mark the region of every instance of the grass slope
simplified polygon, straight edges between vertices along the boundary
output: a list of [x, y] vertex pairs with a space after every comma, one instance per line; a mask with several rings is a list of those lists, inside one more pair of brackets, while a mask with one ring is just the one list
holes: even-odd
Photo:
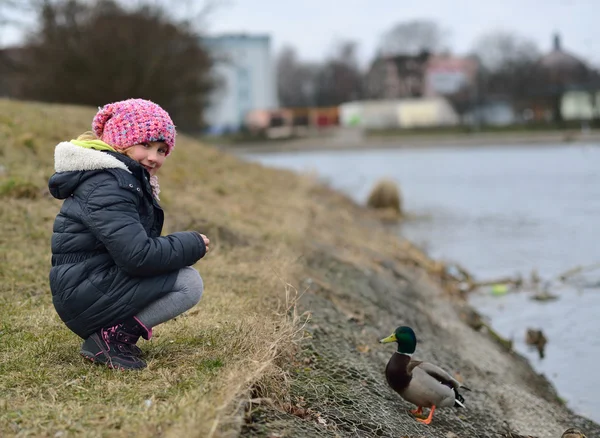
[[292, 245], [302, 238], [309, 183], [287, 174], [244, 163], [180, 135], [176, 149], [163, 168], [161, 176], [162, 201], [166, 214], [165, 232], [195, 229], [207, 234], [214, 243], [214, 250], [196, 265], [205, 280], [205, 294], [200, 304], [187, 314], [156, 328], [154, 340], [141, 344], [149, 359], [149, 370], [139, 373], [117, 372], [86, 364], [78, 355], [80, 340], [64, 327], [53, 309], [48, 283], [50, 263], [50, 240], [53, 221], [61, 202], [50, 197], [46, 189], [48, 177], [52, 174], [54, 145], [88, 130], [95, 110], [91, 108], [0, 100], [0, 305], [0, 436], [16, 435], [51, 436], [84, 433], [88, 436], [190, 436], [233, 435], [240, 429], [240, 401], [250, 386], [260, 383], [267, 385], [278, 372], [272, 361], [292, 343], [295, 330], [286, 309], [287, 280], [292, 279], [297, 254]]

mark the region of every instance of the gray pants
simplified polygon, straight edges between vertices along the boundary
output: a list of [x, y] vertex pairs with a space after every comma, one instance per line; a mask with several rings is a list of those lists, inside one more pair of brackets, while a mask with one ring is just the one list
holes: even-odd
[[146, 327], [150, 328], [167, 321], [183, 313], [196, 305], [201, 298], [203, 291], [203, 281], [198, 271], [191, 267], [187, 267], [180, 270], [174, 284], [173, 290], [166, 295], [150, 304], [139, 312], [136, 316]]

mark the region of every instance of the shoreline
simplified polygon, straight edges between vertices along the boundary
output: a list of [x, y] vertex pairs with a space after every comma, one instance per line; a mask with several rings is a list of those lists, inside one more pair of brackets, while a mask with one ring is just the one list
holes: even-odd
[[[306, 329], [319, 340], [311, 343], [310, 351], [316, 352], [321, 361], [349, 360], [354, 368], [354, 360], [334, 351], [328, 351], [330, 345], [335, 344], [340, 337], [348, 341], [347, 334], [330, 326], [337, 319], [337, 325], [344, 325], [344, 318], [352, 320], [362, 331], [368, 331], [375, 336], [373, 328], [389, 317], [384, 309], [393, 307], [393, 301], [368, 312], [369, 301], [384, 302], [384, 295], [394, 294], [394, 281], [388, 277], [408, 283], [401, 286], [401, 294], [414, 294], [412, 300], [417, 303], [417, 308], [425, 313], [429, 324], [432, 320], [445, 318], [445, 321], [438, 330], [443, 329], [444, 325], [465, 324], [465, 315], [477, 314], [476, 308], [467, 301], [463, 302], [449, 295], [438, 278], [420, 267], [411, 267], [393, 260], [385, 260], [383, 272], [376, 273], [378, 269], [362, 266], [338, 268], [349, 262], [336, 254], [341, 248], [320, 249], [319, 262], [309, 262], [310, 270], [319, 270], [319, 265], [336, 266], [333, 273], [309, 271], [310, 288], [306, 289], [316, 295], [306, 299], [311, 301], [303, 309], [313, 314], [313, 324]], [[565, 425], [582, 428], [590, 437], [600, 433], [600, 430], [593, 421], [577, 414], [565, 402], [549, 378], [535, 370], [531, 362], [516, 350], [507, 347], [491, 325], [477, 329], [471, 326], [455, 337], [455, 356], [446, 356], [446, 363], [458, 363], [457, 367], [473, 370], [476, 353], [471, 352], [465, 355], [460, 352], [463, 343], [471, 343], [475, 349], [498, 355], [496, 360], [507, 364], [503, 371], [496, 368], [496, 363], [488, 363], [486, 369], [479, 369], [480, 373], [495, 376], [501, 383], [505, 378], [507, 385], [513, 385], [511, 392], [522, 392], [521, 397], [539, 397], [549, 404], [547, 409], [559, 418], [565, 418]], [[535, 437], [558, 437], [562, 432], [557, 427], [546, 424], [551, 419], [538, 412], [541, 420], [528, 420], [527, 416], [502, 407], [496, 412], [497, 418], [505, 420], [513, 432]], [[457, 432], [460, 430], [468, 436], [511, 436], [501, 435], [499, 424], [486, 423], [478, 415], [487, 412], [490, 406], [475, 406], [475, 410], [482, 410], [476, 416], [483, 427], [467, 428], [462, 424], [454, 424], [452, 427], [437, 429], [440, 433]], [[355, 277], [355, 282], [359, 283], [368, 277], [366, 289], [372, 288], [365, 297], [365, 292], [358, 289], [355, 285], [333, 280], [322, 280], [327, 277], [341, 276], [343, 278], [349, 276], [346, 269], [363, 269], [366, 273]], [[419, 346], [416, 353], [418, 360], [431, 360], [440, 356], [436, 350], [446, 342], [427, 332], [426, 341], [430, 350], [422, 354]], [[333, 387], [341, 383], [324, 375], [325, 369], [320, 369], [314, 355], [301, 356], [310, 365], [305, 368], [325, 379]], [[318, 392], [313, 393], [300, 389], [299, 396], [302, 400], [311, 400], [321, 412], [327, 412], [327, 403], [320, 400], [322, 397]], [[364, 337], [359, 341], [354, 340], [353, 354], [357, 351], [363, 356], [369, 354], [369, 340]], [[503, 399], [510, 399], [501, 385], [488, 393], [486, 390], [486, 397], [493, 398], [495, 394]], [[407, 315], [416, 311], [403, 303], [402, 311], [397, 313], [399, 321], [406, 321]], [[274, 413], [265, 412], [260, 422], [272, 428]], [[423, 434], [422, 430], [399, 429], [409, 434], [405, 436], [438, 436]], [[435, 309], [422, 310], [427, 308], [427, 297], [436, 302]], [[294, 376], [306, 385], [311, 384], [304, 375]], [[387, 254], [373, 254], [372, 257], [377, 260], [385, 259]], [[455, 415], [450, 410], [443, 421], [452, 422], [451, 417]], [[384, 359], [379, 368], [385, 368], [385, 359], [382, 353], [377, 359]], [[486, 435], [484, 432], [495, 430], [496, 435]], [[526, 411], [531, 408], [525, 403], [521, 410]], [[309, 433], [306, 430], [298, 431], [298, 436]], [[541, 402], [530, 400], [530, 404], [538, 405]], [[357, 217], [362, 215], [358, 212], [351, 214]], [[346, 420], [337, 418], [343, 424]], [[413, 316], [418, 319], [424, 315]], [[349, 432], [356, 433], [356, 428]]]
[[221, 143], [204, 140], [210, 145], [218, 149], [238, 155], [257, 153], [275, 153], [298, 152], [379, 150], [384, 149], [415, 149], [457, 147], [462, 148], [491, 147], [542, 146], [587, 145], [585, 144], [600, 145], [600, 133], [571, 133], [565, 132], [515, 133], [434, 134], [421, 134], [365, 136], [355, 132], [346, 133], [341, 131], [334, 135], [310, 137], [295, 139], [259, 141], [255, 142]]
[[[117, 373], [83, 362], [78, 354], [81, 340], [67, 329], [56, 314], [48, 284], [48, 244], [60, 203], [47, 196], [47, 177], [52, 173], [55, 138], [71, 138], [86, 128], [96, 109], [0, 100], [8, 140], [3, 145], [6, 173], [1, 179], [5, 208], [1, 213], [2, 255], [5, 281], [0, 284], [0, 436], [158, 436], [337, 437], [344, 436], [509, 438], [511, 432], [543, 438], [557, 438], [568, 427], [581, 427], [589, 437], [600, 436], [600, 425], [575, 414], [561, 401], [547, 378], [536, 373], [524, 357], [508, 352], [483, 329], [474, 329], [464, 319], [470, 307], [450, 290], [439, 264], [406, 240], [391, 234], [378, 215], [310, 177], [301, 177], [289, 171], [270, 169], [215, 150], [184, 135], [178, 138], [178, 149], [161, 172], [161, 203], [168, 212], [163, 233], [197, 229], [211, 237], [211, 252], [197, 266], [207, 286], [200, 305], [156, 329], [151, 341], [140, 343], [149, 365], [142, 374]], [[417, 359], [427, 360], [460, 375], [473, 392], [466, 394], [467, 410], [439, 409], [429, 427], [418, 423], [406, 412], [412, 407], [392, 391], [385, 381], [384, 369], [395, 348], [377, 342], [400, 325], [410, 325], [418, 333]]]
[[[298, 304], [300, 312], [310, 312], [310, 319], [304, 329], [307, 336], [303, 346], [286, 369], [291, 381], [289, 396], [293, 406], [287, 414], [266, 406], [256, 407], [252, 422], [245, 425], [241, 435], [250, 437], [289, 436], [398, 436], [432, 438], [443, 436], [479, 437], [483, 438], [521, 436], [556, 438], [569, 427], [579, 427], [590, 437], [600, 435], [600, 425], [573, 412], [564, 402], [548, 378], [536, 372], [527, 358], [513, 350], [508, 350], [487, 327], [476, 328], [468, 322], [475, 310], [466, 300], [450, 294], [436, 276], [418, 262], [407, 261], [405, 251], [412, 246], [407, 240], [404, 252], [397, 257], [387, 251], [374, 251], [358, 259], [348, 254], [340, 246], [317, 243], [311, 238], [307, 245], [303, 285], [305, 292]], [[406, 413], [412, 406], [403, 400], [386, 385], [383, 370], [394, 350], [377, 344], [377, 339], [392, 332], [397, 325], [409, 325], [417, 331], [418, 343], [415, 359], [435, 362], [452, 374], [459, 375], [473, 391], [465, 394], [467, 410], [443, 409], [436, 411], [433, 424], [424, 428]]]

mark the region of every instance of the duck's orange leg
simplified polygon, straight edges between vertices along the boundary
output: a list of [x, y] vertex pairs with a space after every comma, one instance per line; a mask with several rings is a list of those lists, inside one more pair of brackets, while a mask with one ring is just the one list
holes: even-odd
[[432, 406], [430, 412], [429, 416], [425, 419], [416, 418], [416, 420], [424, 424], [430, 424], [432, 420], [433, 415], [435, 410], [435, 406]]
[[421, 407], [417, 407], [417, 409], [411, 410], [410, 409], [410, 413], [416, 416], [422, 416], [423, 412], [423, 408]]

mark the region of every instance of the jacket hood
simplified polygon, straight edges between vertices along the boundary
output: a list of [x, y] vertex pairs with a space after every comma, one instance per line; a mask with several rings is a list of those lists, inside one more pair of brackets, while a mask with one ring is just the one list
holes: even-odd
[[[51, 195], [58, 199], [65, 199], [69, 197], [81, 183], [98, 172], [107, 169], [121, 169], [126, 171], [132, 173], [127, 164], [116, 157], [116, 153], [103, 152], [98, 150], [91, 149], [76, 145], [70, 142], [60, 142], [55, 149], [55, 174], [49, 179], [49, 188]], [[128, 161], [134, 161], [125, 156], [122, 157]]]

